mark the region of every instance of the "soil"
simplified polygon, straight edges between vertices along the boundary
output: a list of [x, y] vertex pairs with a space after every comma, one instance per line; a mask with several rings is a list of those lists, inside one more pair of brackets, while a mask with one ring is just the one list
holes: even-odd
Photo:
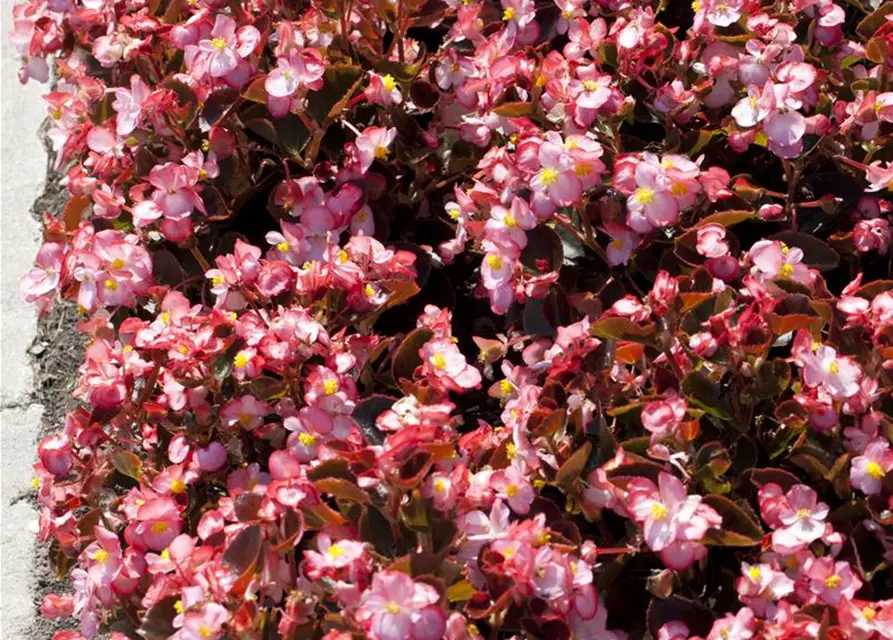
[[[32, 401], [43, 405], [44, 409], [40, 433], [41, 438], [56, 432], [62, 428], [65, 414], [77, 404], [72, 395], [87, 342], [75, 326], [78, 320], [78, 312], [74, 303], [58, 302], [38, 323], [36, 336], [29, 350], [34, 371], [34, 386]], [[56, 631], [77, 627], [74, 619], [48, 620], [40, 616], [40, 604], [44, 596], [50, 593], [64, 594], [72, 591], [66, 575], [58, 579], [50, 545], [38, 543], [32, 567], [34, 578], [34, 616], [27, 638], [35, 640], [50, 639]], [[67, 190], [60, 183], [60, 176], [51, 170], [51, 153], [44, 192], [33, 204], [31, 214], [41, 221], [45, 212], [60, 214], [67, 200]], [[27, 497], [37, 508], [34, 494]]]

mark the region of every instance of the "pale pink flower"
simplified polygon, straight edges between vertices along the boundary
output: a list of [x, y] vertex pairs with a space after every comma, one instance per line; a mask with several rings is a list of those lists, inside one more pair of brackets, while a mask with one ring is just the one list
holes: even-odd
[[482, 380], [480, 372], [474, 367], [469, 365], [465, 357], [459, 350], [455, 343], [449, 340], [440, 339], [427, 341], [420, 351], [423, 362], [423, 370], [430, 380], [435, 381], [449, 389], [459, 391], [478, 387]]
[[760, 503], [764, 518], [772, 526], [780, 525], [772, 535], [772, 546], [777, 552], [787, 555], [795, 553], [822, 537], [825, 531], [825, 520], [829, 511], [828, 505], [817, 501], [817, 493], [805, 485], [795, 485], [783, 496], [775, 495], [772, 512], [775, 524], [767, 518], [764, 508], [768, 496], [764, 496], [761, 489]]
[[373, 576], [370, 588], [364, 592], [355, 615], [371, 640], [440, 640], [446, 628], [446, 620], [445, 615], [439, 604], [440, 597], [437, 591], [431, 586], [422, 582], [415, 582], [408, 574], [398, 571], [380, 571]]
[[809, 271], [807, 266], [802, 263], [803, 255], [802, 250], [796, 247], [789, 247], [782, 242], [769, 240], [760, 240], [752, 246], [749, 252], [754, 265], [765, 278], [771, 280], [775, 279], [790, 280], [806, 284], [809, 280]]
[[854, 574], [849, 563], [844, 561], [836, 561], [830, 557], [826, 556], [810, 560], [805, 570], [805, 574], [808, 579], [809, 589], [816, 599], [824, 603], [836, 606], [844, 599], [851, 600], [862, 585], [861, 579]]
[[608, 244], [606, 248], [606, 254], [608, 262], [611, 266], [623, 265], [627, 264], [633, 251], [638, 245], [641, 237], [635, 232], [621, 224], [615, 223], [607, 223], [601, 230], [613, 239]]
[[873, 218], [875, 219], [863, 220], [857, 223], [853, 232], [853, 241], [854, 245], [858, 251], [863, 252], [876, 251], [882, 254], [887, 253], [890, 249], [893, 236], [888, 220], [884, 218]]
[[397, 132], [396, 128], [368, 127], [357, 137], [355, 143], [360, 166], [360, 170], [364, 173], [369, 169], [375, 159], [387, 159], [390, 153], [390, 148], [396, 138]]
[[529, 512], [532, 503], [535, 497], [534, 489], [521, 470], [513, 464], [506, 468], [495, 472], [490, 479], [491, 485], [497, 496], [507, 502], [514, 512], [523, 515]]
[[722, 225], [715, 223], [711, 223], [697, 229], [697, 243], [696, 248], [698, 253], [708, 258], [717, 258], [725, 256], [729, 253], [729, 244], [725, 241], [726, 233], [726, 228]]
[[744, 607], [735, 614], [726, 614], [725, 617], [714, 622], [710, 632], [705, 640], [748, 640], [754, 637], [757, 624], [754, 613], [751, 609]]
[[861, 456], [853, 457], [850, 477], [850, 481], [853, 487], [868, 495], [874, 495], [880, 493], [883, 487], [883, 481], [886, 475], [893, 467], [893, 451], [886, 439], [878, 438], [866, 446]]
[[238, 28], [235, 19], [218, 12], [209, 39], [201, 40], [198, 44], [198, 49], [207, 56], [207, 68], [210, 75], [215, 78], [224, 77], [236, 70], [243, 59], [252, 53], [260, 40], [261, 34], [253, 25], [246, 25]]

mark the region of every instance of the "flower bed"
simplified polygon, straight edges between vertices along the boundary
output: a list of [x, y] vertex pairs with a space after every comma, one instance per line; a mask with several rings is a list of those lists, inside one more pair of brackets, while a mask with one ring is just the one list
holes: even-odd
[[505, 638], [707, 640], [893, 638], [891, 387], [893, 304], [890, 214], [893, 185], [893, 2], [698, 0], [694, 3], [602, 0], [394, 0], [30, 0], [15, 6], [12, 39], [22, 56], [21, 81], [56, 79], [46, 99], [56, 166], [70, 195], [63, 213], [45, 218], [45, 242], [21, 285], [24, 297], [46, 311], [59, 297], [76, 302], [89, 340], [75, 394], [81, 403], [40, 446], [35, 482], [41, 507], [40, 532], [74, 591], [44, 598], [44, 616], [77, 619], [56, 640], [96, 637], [194, 640], [369, 637], [376, 640]]

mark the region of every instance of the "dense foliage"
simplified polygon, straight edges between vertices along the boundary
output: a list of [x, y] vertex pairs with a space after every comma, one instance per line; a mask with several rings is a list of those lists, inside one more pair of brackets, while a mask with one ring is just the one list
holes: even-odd
[[77, 303], [90, 341], [79, 375], [78, 406], [39, 448], [40, 532], [74, 591], [45, 598], [43, 615], [76, 618], [80, 631], [59, 632], [56, 640], [96, 637], [194, 640], [284, 638], [415, 640], [498, 638], [707, 640], [893, 638], [893, 400], [893, 287], [890, 216], [893, 185], [893, 4], [860, 0], [695, 0], [340, 0], [29, 0], [15, 6], [12, 38], [22, 57], [21, 78], [55, 82], [46, 97], [55, 164], [70, 195], [65, 211], [45, 218], [45, 243], [21, 286], [24, 296], [46, 310], [60, 297]]

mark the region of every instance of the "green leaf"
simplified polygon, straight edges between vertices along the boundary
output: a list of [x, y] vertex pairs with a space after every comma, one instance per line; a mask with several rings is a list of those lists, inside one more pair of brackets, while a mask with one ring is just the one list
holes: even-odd
[[566, 489], [571, 488], [574, 482], [578, 479], [585, 468], [592, 449], [592, 445], [590, 441], [586, 441], [583, 446], [575, 451], [561, 466], [557, 472], [555, 478], [555, 484]]
[[112, 462], [116, 470], [124, 475], [132, 478], [138, 481], [142, 479], [143, 473], [141, 460], [138, 456], [131, 452], [123, 449], [117, 449], [111, 455]]
[[865, 38], [869, 38], [874, 35], [877, 30], [886, 22], [886, 15], [893, 13], [893, 3], [889, 2], [883, 2], [879, 8], [871, 13], [860, 21], [856, 28], [857, 33]]
[[351, 481], [342, 478], [330, 477], [318, 480], [313, 483], [314, 487], [323, 493], [329, 494], [333, 496], [337, 499], [348, 500], [361, 504], [369, 504], [369, 496]]
[[423, 345], [433, 337], [433, 332], [426, 327], [419, 327], [410, 332], [401, 343], [394, 355], [392, 365], [392, 376], [397, 383], [402, 379], [412, 379], [414, 370], [422, 364], [422, 358], [419, 352]]
[[318, 123], [323, 123], [332, 117], [332, 110], [346, 97], [353, 87], [363, 77], [363, 71], [361, 67], [347, 64], [336, 64], [328, 67], [325, 72], [323, 86], [320, 90], [309, 92], [307, 100], [307, 110], [310, 116]]
[[447, 600], [451, 603], [464, 602], [470, 599], [477, 591], [467, 580], [462, 580], [448, 587], [446, 594]]
[[709, 380], [700, 372], [696, 371], [688, 375], [683, 382], [683, 392], [690, 402], [701, 408], [710, 415], [722, 420], [730, 420], [732, 416], [732, 409], [729, 403], [727, 395], [723, 394], [719, 386]]
[[705, 538], [705, 543], [719, 546], [736, 547], [749, 547], [759, 545], [764, 535], [763, 530], [755, 519], [737, 504], [728, 498], [716, 494], [704, 496], [702, 502], [717, 511], [723, 519], [723, 523], [719, 529], [709, 529]]
[[604, 339], [624, 340], [644, 344], [653, 344], [653, 338], [657, 328], [652, 324], [641, 326], [626, 318], [614, 316], [600, 319], [590, 327], [591, 335]]

